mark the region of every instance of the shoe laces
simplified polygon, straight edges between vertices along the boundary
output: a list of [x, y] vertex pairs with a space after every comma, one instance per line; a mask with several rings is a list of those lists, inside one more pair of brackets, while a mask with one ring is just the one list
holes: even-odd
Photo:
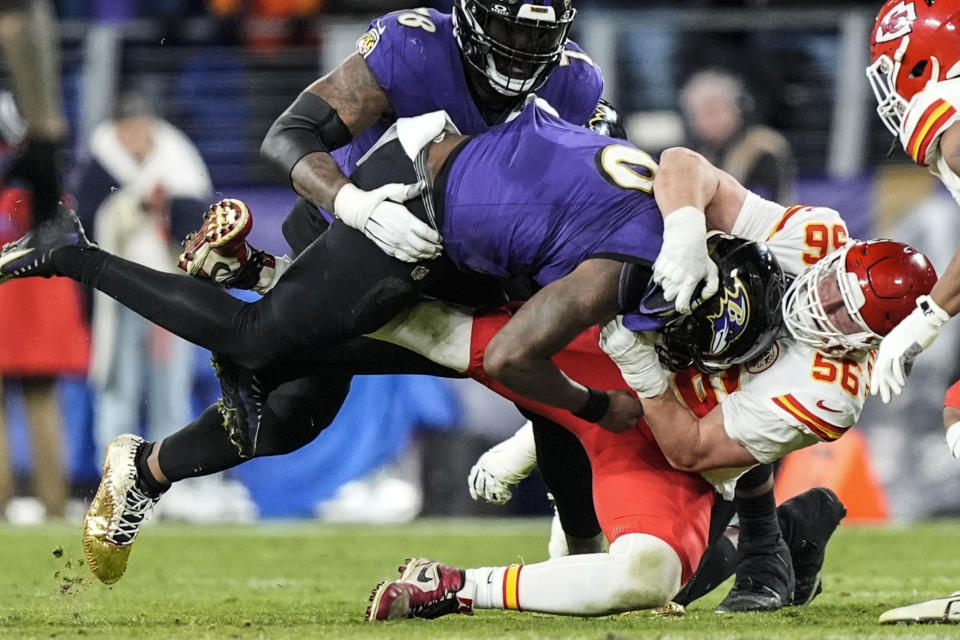
[[134, 540], [144, 519], [158, 500], [146, 495], [134, 485], [126, 492], [123, 509], [115, 531], [110, 537], [112, 542], [116, 544], [129, 544]]
[[426, 602], [411, 608], [411, 616], [419, 618], [433, 618], [452, 613], [456, 613], [460, 607], [460, 603], [456, 591], [446, 590], [441, 594], [433, 597]]

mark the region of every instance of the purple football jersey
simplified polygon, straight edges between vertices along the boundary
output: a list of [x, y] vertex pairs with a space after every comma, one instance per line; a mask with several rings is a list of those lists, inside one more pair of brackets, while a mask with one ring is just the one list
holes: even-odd
[[446, 184], [442, 230], [446, 254], [456, 263], [487, 274], [504, 277], [528, 274], [543, 286], [564, 276], [590, 257], [653, 264], [662, 243], [663, 223], [652, 192], [653, 159], [633, 146], [558, 119], [532, 103], [514, 121], [496, 127], [468, 142], [451, 165]]
[[[358, 52], [363, 55], [374, 77], [387, 94], [396, 117], [410, 117], [444, 109], [462, 133], [473, 135], [489, 129], [471, 95], [467, 83], [466, 74], [454, 34], [451, 15], [431, 9], [396, 11], [373, 21], [369, 29], [357, 42]], [[536, 93], [551, 104], [563, 118], [577, 125], [585, 125], [593, 115], [602, 92], [602, 77], [600, 71], [574, 42], [568, 42], [561, 62]], [[357, 160], [363, 156], [390, 126], [391, 122], [378, 123], [352, 141], [332, 154], [347, 176], [355, 169]]]

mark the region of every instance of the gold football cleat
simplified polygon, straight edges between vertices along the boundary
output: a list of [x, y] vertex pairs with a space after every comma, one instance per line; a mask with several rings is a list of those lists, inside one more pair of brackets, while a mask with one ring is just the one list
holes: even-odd
[[107, 447], [101, 482], [97, 492], [84, 518], [82, 544], [88, 565], [93, 575], [105, 584], [113, 584], [121, 578], [126, 568], [132, 545], [144, 520], [158, 500], [144, 494], [136, 486], [137, 473], [135, 459], [139, 446], [145, 442], [142, 438], [126, 433], [114, 439]]

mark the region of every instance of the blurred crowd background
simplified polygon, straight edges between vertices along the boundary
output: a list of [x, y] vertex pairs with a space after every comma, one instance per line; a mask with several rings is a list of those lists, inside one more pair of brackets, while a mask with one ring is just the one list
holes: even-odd
[[[244, 198], [255, 212], [254, 245], [282, 254], [285, 248], [279, 225], [295, 198], [287, 186], [273, 182], [256, 154], [267, 127], [302, 89], [350, 54], [372, 17], [413, 6], [389, 0], [59, 0], [64, 96], [71, 128], [71, 190], [84, 223], [99, 242], [137, 260], [172, 269], [182, 236], [199, 225], [206, 203], [224, 197]], [[924, 250], [941, 272], [960, 241], [959, 208], [926, 172], [912, 165], [879, 122], [865, 78], [870, 28], [881, 2], [772, 0], [643, 2], [574, 0], [579, 11], [572, 36], [604, 71], [607, 98], [623, 113], [631, 141], [652, 153], [677, 144], [691, 145], [762, 194], [782, 202], [831, 205], [843, 213], [855, 237], [895, 237]], [[48, 517], [78, 518], [97, 483], [103, 446], [116, 434], [134, 430], [156, 440], [180, 427], [220, 395], [206, 352], [178, 341], [71, 283], [24, 281], [0, 286], [0, 363], [4, 411], [0, 438], [0, 513], [12, 522], [36, 522]], [[480, 453], [523, 423], [516, 409], [473, 382], [407, 377], [357, 378], [343, 414], [316, 442], [284, 459], [258, 459], [225, 476], [180, 483], [160, 505], [161, 517], [206, 521], [244, 521], [259, 517], [317, 517], [334, 521], [390, 521], [437, 514], [541, 514], [549, 508], [541, 485], [532, 477], [505, 509], [472, 504], [466, 490], [467, 471]], [[882, 518], [908, 520], [960, 512], [960, 472], [943, 443], [940, 413], [944, 391], [960, 374], [956, 356], [959, 325], [951, 322], [914, 369], [908, 391], [888, 407], [869, 401], [860, 426], [869, 454], [861, 463], [881, 487]], [[28, 227], [15, 190], [0, 196], [0, 242], [16, 238]], [[17, 119], [0, 98], [0, 131], [6, 155], [16, 140]], [[56, 326], [42, 327], [40, 309], [58, 308]], [[427, 4], [448, 12], [451, 0]]]

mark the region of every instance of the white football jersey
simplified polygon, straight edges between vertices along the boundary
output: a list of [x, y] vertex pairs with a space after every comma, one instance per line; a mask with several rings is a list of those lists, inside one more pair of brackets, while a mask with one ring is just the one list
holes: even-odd
[[960, 119], [960, 77], [949, 80], [930, 84], [912, 98], [901, 125], [900, 140], [904, 150], [919, 164], [926, 167], [944, 183], [956, 200], [960, 203], [960, 177], [949, 168], [940, 148], [940, 136], [952, 125]]
[[[699, 417], [720, 403], [726, 434], [742, 445], [760, 462], [772, 462], [795, 450], [822, 441], [834, 441], [857, 421], [866, 398], [872, 353], [844, 359], [830, 358], [788, 337], [781, 337], [766, 356], [748, 365], [732, 367], [719, 376], [711, 376], [692, 369], [677, 373], [673, 380], [674, 392]], [[764, 241], [776, 256], [785, 272], [792, 277], [846, 243], [848, 238], [846, 225], [835, 210], [824, 207], [783, 207], [750, 193], [732, 230], [737, 236]], [[743, 470], [718, 470], [703, 475], [727, 496], [731, 494], [734, 482]]]
[[836, 210], [825, 207], [798, 206], [786, 207], [764, 199], [750, 191], [730, 232], [735, 236], [764, 242], [776, 257], [779, 264], [788, 276], [793, 277], [828, 254], [847, 243], [849, 237], [846, 225]]

